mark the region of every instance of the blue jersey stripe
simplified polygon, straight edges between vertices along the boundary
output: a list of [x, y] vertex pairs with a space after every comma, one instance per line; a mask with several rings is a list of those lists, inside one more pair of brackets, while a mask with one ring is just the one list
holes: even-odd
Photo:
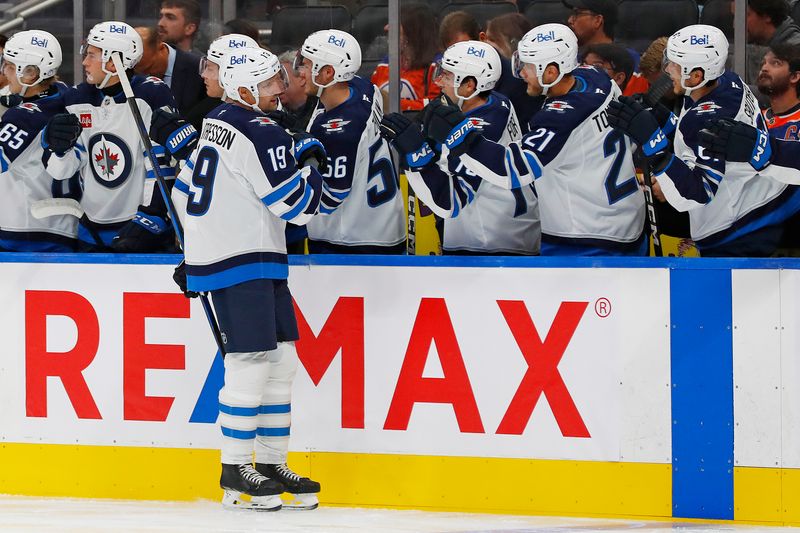
[[285, 414], [290, 413], [291, 409], [291, 404], [278, 404], [274, 405], [261, 405], [259, 409], [259, 414]]
[[222, 426], [221, 429], [223, 436], [243, 440], [248, 440], [256, 438], [256, 431], [246, 431], [233, 429]]
[[299, 184], [301, 184], [302, 180], [301, 176], [295, 176], [294, 178], [288, 181], [262, 198], [262, 201], [265, 205], [270, 206], [275, 204], [288, 196], [297, 189]]
[[256, 416], [259, 412], [259, 407], [241, 407], [229, 406], [219, 402], [219, 411], [222, 413], [233, 416]]
[[257, 431], [258, 436], [273, 437], [288, 437], [290, 434], [290, 427], [265, 428], [259, 427]]
[[194, 291], [201, 292], [217, 290], [239, 284], [248, 281], [259, 279], [286, 279], [288, 276], [288, 265], [284, 264], [268, 263], [257, 263], [234, 267], [224, 271], [204, 276], [190, 275], [187, 272], [187, 289]]

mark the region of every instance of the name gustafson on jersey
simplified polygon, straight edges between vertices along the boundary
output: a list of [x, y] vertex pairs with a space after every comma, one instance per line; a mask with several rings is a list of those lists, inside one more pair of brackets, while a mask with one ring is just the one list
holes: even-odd
[[206, 123], [203, 128], [201, 139], [210, 141], [226, 149], [230, 149], [236, 136], [236, 133], [224, 127], [211, 123]]

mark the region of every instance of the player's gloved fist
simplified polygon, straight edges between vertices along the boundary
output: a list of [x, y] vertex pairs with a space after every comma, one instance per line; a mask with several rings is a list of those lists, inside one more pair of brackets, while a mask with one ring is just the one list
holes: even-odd
[[316, 167], [320, 173], [325, 173], [328, 168], [327, 154], [321, 142], [310, 134], [301, 132], [291, 134], [294, 141], [294, 155], [297, 162], [300, 167], [308, 165]]
[[294, 116], [282, 110], [274, 110], [266, 113], [267, 117], [277, 123], [281, 128], [294, 131], [296, 129], [298, 121]]
[[477, 137], [478, 133], [475, 126], [457, 106], [443, 103], [438, 99], [429, 103], [430, 109], [424, 114], [424, 131], [427, 137], [439, 144], [447, 146], [453, 156], [457, 157], [466, 151], [473, 140]]
[[157, 109], [153, 112], [149, 134], [151, 139], [162, 146], [175, 158], [181, 160], [188, 158], [197, 143], [198, 133], [192, 124], [183, 119], [166, 106]]
[[413, 169], [423, 167], [435, 159], [435, 155], [422, 135], [419, 125], [400, 113], [391, 113], [383, 116], [380, 125], [380, 135], [393, 144], [403, 158], [406, 167]]
[[0, 104], [8, 109], [10, 109], [19, 105], [24, 101], [22, 96], [12, 93], [13, 94], [4, 95], [0, 96]]
[[113, 251], [120, 253], [136, 253], [158, 251], [162, 251], [169, 240], [169, 231], [170, 227], [163, 213], [156, 209], [139, 205], [139, 209], [131, 221], [124, 225], [117, 235], [113, 238], [111, 246]]
[[53, 116], [48, 123], [42, 134], [43, 147], [48, 148], [57, 154], [62, 155], [74, 147], [82, 131], [82, 126], [77, 116], [70, 113], [61, 113]]
[[710, 156], [733, 162], [748, 162], [757, 170], [761, 170], [769, 164], [772, 151], [768, 132], [763, 131], [745, 123], [727, 118], [722, 118], [713, 121], [698, 133], [698, 142]]
[[610, 102], [607, 112], [609, 124], [614, 128], [622, 131], [634, 140], [642, 149], [644, 155], [650, 157], [662, 151], [668, 147], [668, 138], [661, 128], [656, 118], [638, 102], [632, 97], [620, 96], [619, 100]]
[[185, 268], [185, 260], [183, 260], [176, 267], [173, 274], [173, 279], [187, 298], [195, 298], [199, 296], [199, 293], [187, 289], [187, 278]]

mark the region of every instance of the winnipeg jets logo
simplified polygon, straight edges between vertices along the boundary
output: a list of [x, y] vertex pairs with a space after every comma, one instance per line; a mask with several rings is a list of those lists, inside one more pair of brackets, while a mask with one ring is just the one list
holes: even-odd
[[121, 185], [129, 176], [133, 162], [130, 150], [124, 141], [119, 137], [110, 133], [98, 133], [91, 138], [88, 144], [87, 149], [90, 155], [90, 165], [94, 178], [101, 186], [112, 189]]
[[255, 123], [261, 125], [276, 125], [276, 121], [275, 123], [271, 118], [263, 116], [265, 117], [257, 117], [251, 120], [250, 122]]
[[326, 133], [340, 132], [343, 131], [344, 126], [351, 122], [340, 118], [329, 119], [326, 123], [322, 123], [322, 128], [326, 129]]
[[32, 113], [37, 112], [41, 112], [41, 110], [37, 104], [30, 102], [26, 102], [28, 103], [23, 103], [18, 106], [19, 109], [22, 109]]
[[477, 117], [470, 117], [470, 121], [475, 127], [479, 129], [483, 129], [485, 126], [489, 126], [491, 124], [490, 123], [481, 118]]
[[709, 102], [706, 102], [701, 104], [696, 107], [698, 114], [710, 113], [722, 108], [712, 101]]
[[575, 109], [571, 105], [564, 101], [556, 100], [546, 104], [545, 107], [547, 111], [555, 111], [561, 113], [563, 113], [570, 109]]

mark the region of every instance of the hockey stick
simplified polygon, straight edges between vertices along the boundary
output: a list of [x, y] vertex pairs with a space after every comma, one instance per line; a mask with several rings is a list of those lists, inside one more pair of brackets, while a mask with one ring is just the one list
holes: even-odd
[[30, 209], [32, 216], [37, 219], [42, 219], [54, 216], [73, 216], [79, 219], [79, 221], [89, 233], [97, 246], [102, 250], [107, 250], [108, 248], [85, 214], [84, 210], [78, 201], [70, 198], [52, 198], [37, 201], [32, 203]]
[[[136, 102], [135, 97], [119, 53], [112, 53], [111, 57], [135, 122], [141, 139], [145, 147], [149, 162], [157, 181], [159, 189], [166, 206], [172, 224], [181, 247], [184, 251], [184, 235], [165, 181], [161, 173], [159, 163], [154, 152], [153, 147]], [[223, 358], [227, 355], [216, 318], [206, 293], [200, 293], [199, 296], [210, 327], [219, 351]]]

